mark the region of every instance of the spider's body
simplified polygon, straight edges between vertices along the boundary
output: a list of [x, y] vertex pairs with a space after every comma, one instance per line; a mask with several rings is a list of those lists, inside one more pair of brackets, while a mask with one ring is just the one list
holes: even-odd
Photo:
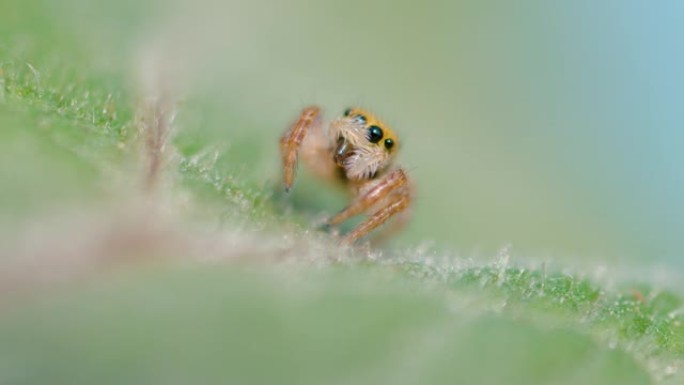
[[344, 237], [343, 242], [349, 244], [366, 235], [395, 215], [401, 213], [398, 224], [405, 222], [405, 210], [409, 205], [411, 197], [411, 188], [405, 172], [400, 168], [393, 168], [392, 165], [398, 149], [398, 142], [396, 134], [373, 115], [361, 109], [355, 108], [347, 109], [342, 116], [330, 122], [327, 128], [322, 125], [319, 107], [312, 106], [304, 109], [296, 122], [281, 138], [280, 145], [283, 160], [285, 189], [289, 191], [293, 184], [298, 156], [320, 177], [335, 180], [348, 187], [354, 198], [346, 208], [327, 221], [327, 225], [336, 225], [352, 217], [366, 212], [370, 214], [368, 219]]

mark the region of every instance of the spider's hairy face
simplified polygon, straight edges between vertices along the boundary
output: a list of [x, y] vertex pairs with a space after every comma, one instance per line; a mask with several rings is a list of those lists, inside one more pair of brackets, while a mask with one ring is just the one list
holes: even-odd
[[334, 159], [337, 164], [344, 169], [348, 178], [352, 180], [365, 180], [374, 178], [377, 174], [391, 164], [394, 158], [398, 145], [396, 134], [387, 126], [370, 113], [358, 108], [350, 108], [345, 111], [343, 116], [333, 121], [331, 125], [331, 136], [334, 141]]

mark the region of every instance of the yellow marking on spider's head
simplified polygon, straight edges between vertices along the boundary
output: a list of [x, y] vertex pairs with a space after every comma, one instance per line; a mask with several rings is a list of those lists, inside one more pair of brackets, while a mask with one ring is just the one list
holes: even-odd
[[363, 125], [366, 130], [366, 136], [369, 142], [381, 147], [391, 155], [395, 154], [398, 147], [398, 141], [396, 133], [374, 115], [366, 110], [359, 108], [349, 108], [344, 112], [344, 116], [359, 124]]

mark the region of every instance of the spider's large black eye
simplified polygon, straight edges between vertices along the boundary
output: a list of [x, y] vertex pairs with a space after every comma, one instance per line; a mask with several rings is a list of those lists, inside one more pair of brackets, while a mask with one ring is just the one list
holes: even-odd
[[384, 143], [386, 149], [389, 150], [394, 146], [394, 141], [391, 139], [389, 138], [385, 140]]
[[373, 143], [377, 143], [381, 140], [383, 136], [383, 132], [381, 128], [375, 125], [368, 128], [368, 140]]

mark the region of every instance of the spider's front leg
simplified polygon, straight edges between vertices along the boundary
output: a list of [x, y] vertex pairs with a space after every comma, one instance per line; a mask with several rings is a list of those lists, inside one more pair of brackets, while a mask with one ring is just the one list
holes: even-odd
[[371, 215], [342, 239], [341, 243], [349, 245], [372, 231], [384, 223], [393, 216], [404, 211], [410, 205], [411, 199], [411, 190], [409, 181], [405, 173], [402, 169], [398, 169], [385, 176], [368, 190], [356, 197], [352, 203], [328, 221], [328, 225], [337, 225], [350, 218], [375, 207], [379, 207], [379, 209]]
[[286, 191], [290, 190], [294, 181], [295, 173], [297, 166], [298, 153], [302, 143], [310, 127], [316, 123], [321, 110], [315, 106], [311, 106], [305, 108], [296, 122], [292, 126], [280, 139], [280, 148], [283, 161], [284, 175], [284, 183]]

